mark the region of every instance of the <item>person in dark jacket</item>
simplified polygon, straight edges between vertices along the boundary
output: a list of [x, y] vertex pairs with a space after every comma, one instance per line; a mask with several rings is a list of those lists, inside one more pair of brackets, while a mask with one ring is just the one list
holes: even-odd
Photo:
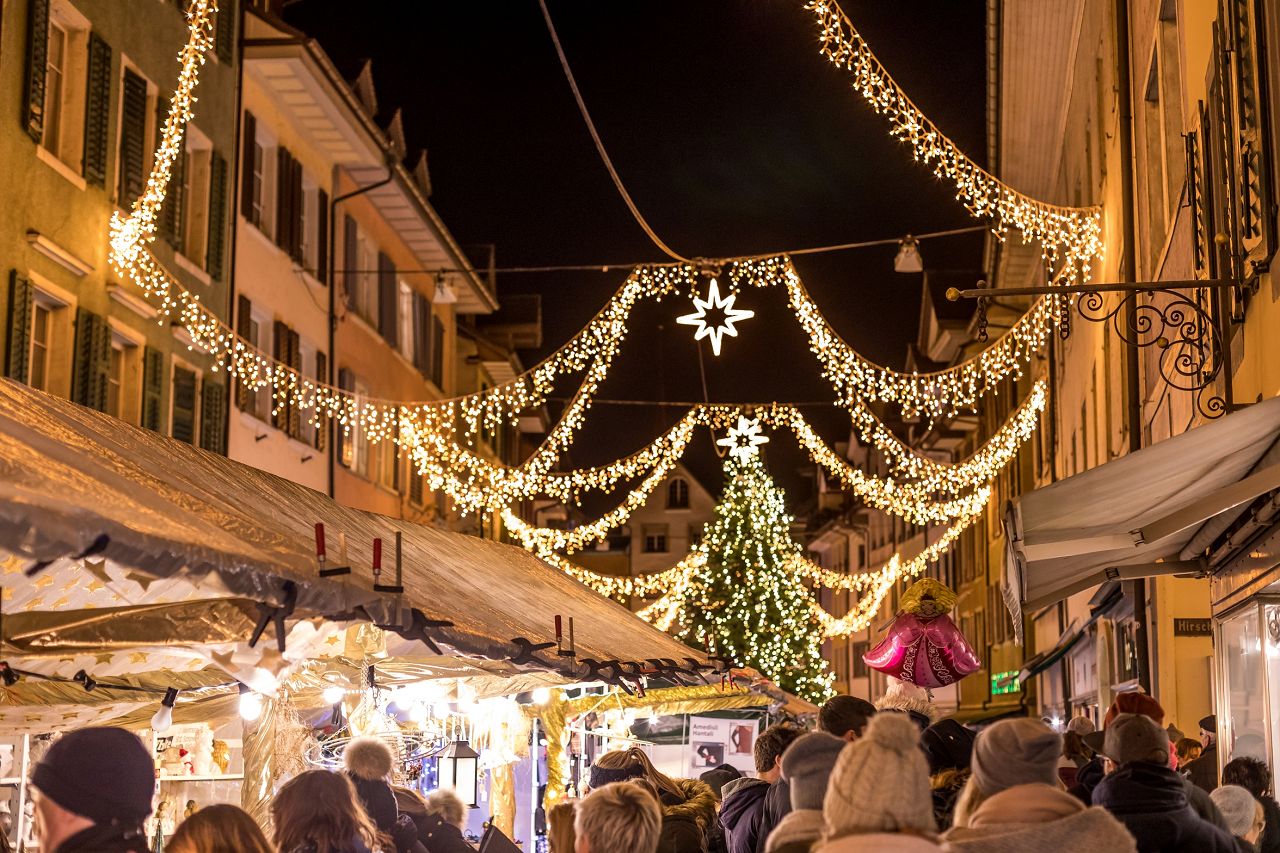
[[1115, 768], [1093, 791], [1093, 803], [1106, 809], [1126, 826], [1137, 842], [1139, 853], [1237, 853], [1234, 839], [1226, 832], [1200, 817], [1189, 805], [1182, 781], [1169, 764], [1170, 745], [1165, 730], [1144, 714], [1120, 713], [1107, 725], [1101, 752]]
[[[704, 782], [711, 788], [716, 801], [717, 815], [723, 806], [724, 787], [731, 782], [742, 778], [742, 773], [735, 766], [728, 764], [724, 764], [700, 774], [699, 779]], [[728, 853], [727, 841], [724, 828], [718, 818], [708, 830], [707, 835], [707, 843], [708, 853]]]
[[783, 777], [787, 779], [791, 800], [791, 810], [772, 831], [766, 840], [765, 853], [808, 853], [824, 832], [824, 801], [830, 777], [846, 741], [823, 732], [813, 732], [803, 736], [790, 746], [782, 758]]
[[152, 810], [155, 776], [153, 757], [137, 736], [123, 729], [110, 727], [91, 727], [68, 733], [55, 742], [36, 765], [31, 776], [37, 825], [41, 828], [40, 853], [149, 853], [143, 825]]
[[362, 737], [350, 741], [343, 753], [344, 772], [353, 783], [362, 806], [381, 834], [394, 843], [396, 853], [424, 853], [424, 849], [417, 840], [417, 826], [408, 818], [401, 820], [395, 795], [390, 784], [394, 761], [390, 747], [384, 740], [374, 737]]
[[944, 719], [926, 728], [921, 738], [921, 747], [925, 753], [929, 765], [934, 815], [941, 832], [950, 828], [956, 802], [968, 779], [975, 736], [973, 732], [952, 719]]
[[1260, 853], [1280, 853], [1280, 806], [1273, 795], [1271, 771], [1264, 762], [1252, 757], [1240, 757], [1232, 760], [1223, 768], [1222, 785], [1237, 785], [1248, 791], [1263, 806], [1265, 823], [1262, 834], [1256, 843]]
[[474, 849], [464, 838], [463, 831], [466, 825], [467, 812], [465, 804], [453, 790], [442, 788], [431, 792], [425, 797], [426, 814], [422, 821], [422, 828], [426, 831], [419, 834], [419, 839], [428, 853], [473, 853]]
[[1199, 721], [1200, 733], [1200, 740], [1203, 746], [1201, 756], [1186, 765], [1186, 773], [1191, 782], [1209, 794], [1219, 783], [1219, 775], [1217, 749], [1216, 715], [1209, 715]]
[[772, 785], [781, 779], [781, 758], [787, 748], [804, 733], [792, 725], [778, 724], [766, 729], [755, 742], [753, 754], [758, 778], [743, 778], [726, 784], [723, 790], [723, 801], [720, 813], [720, 822], [724, 830], [729, 853], [755, 853], [762, 846], [767, 835], [761, 835], [766, 797]]

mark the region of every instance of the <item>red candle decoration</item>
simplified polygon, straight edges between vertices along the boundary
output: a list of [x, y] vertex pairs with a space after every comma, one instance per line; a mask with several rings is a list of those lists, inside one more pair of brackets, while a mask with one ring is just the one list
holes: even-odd
[[316, 522], [315, 527], [316, 553], [319, 560], [324, 561], [326, 555], [324, 525], [322, 522]]
[[562, 637], [562, 615], [557, 614], [554, 618], [555, 633], [558, 644]]
[[381, 572], [382, 540], [376, 537], [373, 541], [373, 568], [375, 572]]

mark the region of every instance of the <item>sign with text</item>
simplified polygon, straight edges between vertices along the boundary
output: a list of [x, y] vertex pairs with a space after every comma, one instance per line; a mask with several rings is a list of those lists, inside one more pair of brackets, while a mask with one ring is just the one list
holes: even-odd
[[1174, 618], [1174, 635], [1190, 637], [1212, 637], [1212, 620], [1208, 618]]
[[725, 764], [729, 764], [746, 773], [755, 771], [753, 752], [759, 721], [753, 718], [717, 718], [690, 716], [689, 722], [690, 775], [695, 778], [710, 769]]

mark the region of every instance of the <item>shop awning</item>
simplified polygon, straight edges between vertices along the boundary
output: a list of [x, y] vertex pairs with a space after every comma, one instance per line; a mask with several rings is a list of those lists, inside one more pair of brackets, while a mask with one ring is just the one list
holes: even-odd
[[1023, 495], [1011, 503], [1004, 520], [1008, 544], [1005, 565], [1006, 587], [1017, 591], [1021, 610], [1034, 610], [1106, 581], [1166, 574], [1191, 574], [1203, 571], [1200, 562], [1179, 560], [1180, 551], [1206, 521], [1280, 487], [1280, 464], [1258, 465], [1280, 434], [1280, 398], [1273, 398], [1054, 484]]
[[[351, 509], [313, 490], [6, 380], [0, 382], [0, 568], [3, 572], [6, 658], [12, 665], [66, 678], [80, 669], [115, 677], [219, 669], [243, 680], [256, 669], [273, 669], [327, 655], [360, 658], [341, 629], [364, 622], [405, 628], [408, 638], [388, 629], [384, 648], [368, 650], [428, 677], [474, 676], [527, 690], [539, 675], [551, 684], [582, 680], [589, 670], [581, 661], [684, 661], [704, 657], [522, 549]], [[517, 637], [537, 643], [553, 640], [555, 615], [573, 616], [577, 659], [542, 650], [538, 665], [517, 661]], [[332, 567], [339, 533], [345, 534], [352, 575], [323, 579], [316, 573], [314, 524], [324, 522]], [[374, 537], [383, 540], [383, 585], [392, 583], [395, 534], [402, 535], [404, 595], [374, 591], [370, 568]], [[246, 643], [264, 609], [285, 608], [288, 644], [283, 657], [276, 652], [274, 622], [253, 651]], [[440, 648], [436, 652], [409, 627], [416, 618], [452, 623], [425, 632]]]
[[1118, 584], [1113, 583], [1111, 589], [1107, 590], [1100, 603], [1092, 609], [1089, 618], [1072, 624], [1053, 647], [1037, 654], [1026, 662], [1016, 677], [1019, 684], [1024, 684], [1032, 678], [1044, 672], [1060, 661], [1086, 636], [1089, 629], [1102, 617], [1113, 610], [1123, 599], [1123, 593]]

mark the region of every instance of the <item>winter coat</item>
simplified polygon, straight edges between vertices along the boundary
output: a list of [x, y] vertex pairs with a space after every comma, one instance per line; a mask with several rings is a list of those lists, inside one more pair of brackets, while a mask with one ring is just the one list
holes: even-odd
[[1238, 837], [1234, 837], [1233, 840], [1236, 846], [1236, 853], [1259, 853], [1258, 848], [1254, 845]]
[[1230, 830], [1222, 813], [1208, 794], [1191, 782], [1188, 778], [1180, 776], [1188, 803], [1197, 815], [1230, 835]]
[[63, 841], [53, 853], [151, 853], [143, 832], [136, 827], [131, 829], [116, 825], [95, 825], [79, 832]]
[[1091, 804], [1092, 791], [1105, 775], [1105, 769], [1101, 757], [1095, 757], [1077, 770], [1075, 784], [1068, 789], [1071, 794], [1076, 797], [1086, 806]]
[[1219, 786], [1219, 772], [1217, 756], [1217, 744], [1215, 743], [1203, 750], [1200, 757], [1188, 763], [1185, 768], [1186, 774], [1191, 781], [1207, 793], [1210, 793]]
[[764, 801], [770, 786], [764, 779], [744, 778], [728, 782], [723, 789], [723, 801], [719, 817], [726, 838], [728, 853], [755, 853], [763, 811]]
[[821, 809], [794, 810], [783, 818], [766, 839], [765, 853], [809, 853], [814, 843], [820, 839], [825, 829], [823, 813]]
[[419, 840], [428, 853], [474, 853], [475, 848], [466, 841], [460, 829], [454, 825], [446, 823], [435, 814], [424, 820], [425, 826], [419, 833]]
[[1132, 762], [1122, 766], [1099, 784], [1093, 794], [1093, 802], [1105, 808], [1124, 824], [1137, 840], [1139, 853], [1235, 853], [1235, 846], [1231, 836], [1198, 816], [1188, 803], [1182, 781], [1176, 772], [1167, 767], [1147, 762]]
[[929, 839], [918, 835], [908, 834], [872, 833], [845, 836], [825, 843], [820, 843], [813, 848], [813, 853], [938, 853], [946, 849]]
[[780, 779], [769, 786], [765, 799], [755, 853], [764, 853], [768, 836], [787, 814], [791, 812], [790, 788], [789, 783], [784, 779]]
[[1023, 853], [1027, 851], [1053, 851], [1057, 853], [1133, 853], [1136, 849], [1133, 838], [1121, 823], [1102, 809], [1087, 807], [1071, 794], [1045, 784], [1033, 783], [1009, 788], [983, 801], [969, 817], [966, 826], [955, 826], [945, 834], [946, 849], [955, 853]]
[[1260, 853], [1280, 853], [1280, 804], [1272, 797], [1266, 796], [1259, 799], [1264, 808], [1265, 820], [1265, 826], [1257, 844]]
[[662, 796], [662, 809], [663, 817], [660, 838], [656, 853], [707, 853], [707, 830], [716, 820], [714, 792], [706, 783], [691, 779], [674, 779], [675, 784], [681, 789], [681, 799], [665, 792]]

